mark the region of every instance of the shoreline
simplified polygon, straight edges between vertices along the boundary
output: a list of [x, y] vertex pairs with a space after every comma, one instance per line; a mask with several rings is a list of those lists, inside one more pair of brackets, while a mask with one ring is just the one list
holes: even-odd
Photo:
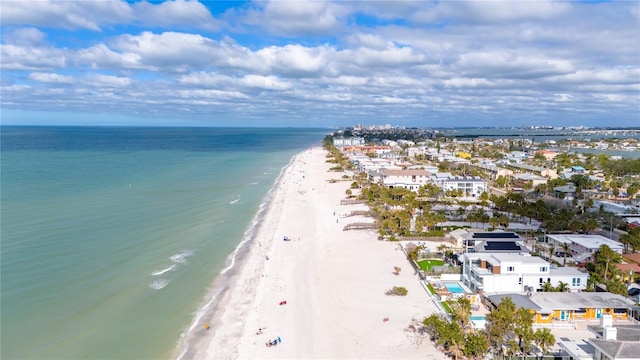
[[[329, 172], [331, 164], [326, 162], [326, 151], [320, 147], [314, 147], [294, 156], [273, 187], [270, 201], [251, 240], [246, 240], [247, 253], [240, 257], [236, 272], [229, 278], [228, 287], [217, 300], [214, 295], [210, 302], [216, 301], [216, 306], [194, 320], [190, 330], [180, 342], [189, 346], [177, 358], [227, 359], [232, 358], [418, 358], [446, 359], [445, 355], [437, 351], [428, 339], [420, 337], [406, 330], [413, 321], [420, 321], [436, 310], [403, 253], [395, 243], [378, 241], [375, 231], [342, 231], [345, 224], [355, 222], [372, 222], [373, 219], [360, 216], [346, 217], [352, 210], [365, 210], [367, 205], [339, 205], [352, 181], [341, 181], [343, 173]], [[394, 286], [403, 286], [410, 292], [404, 297], [389, 296], [384, 293]], [[268, 347], [266, 343], [279, 337], [282, 343]], [[393, 274], [394, 265], [403, 268], [399, 275]], [[205, 315], [214, 308], [218, 310], [209, 319]], [[211, 329], [205, 330], [204, 322], [209, 322]], [[217, 276], [216, 285], [224, 285]]]
[[[260, 231], [261, 222], [269, 211], [277, 192], [284, 178], [286, 172], [300, 153], [294, 155], [282, 169], [269, 190], [262, 200], [255, 215], [252, 219], [250, 224], [244, 233], [241, 241], [236, 247], [232, 253], [227, 256], [224, 267], [211, 283], [209, 291], [203, 300], [204, 304], [197, 309], [187, 330], [183, 332], [171, 354], [172, 359], [198, 358], [194, 352], [199, 353], [204, 343], [208, 343], [208, 337], [215, 332], [215, 324], [219, 322], [224, 310], [224, 306], [228, 301], [229, 292], [233, 289], [238, 278], [242, 273], [251, 255], [251, 246], [257, 242], [256, 238]], [[209, 331], [205, 331], [205, 323], [210, 325]]]

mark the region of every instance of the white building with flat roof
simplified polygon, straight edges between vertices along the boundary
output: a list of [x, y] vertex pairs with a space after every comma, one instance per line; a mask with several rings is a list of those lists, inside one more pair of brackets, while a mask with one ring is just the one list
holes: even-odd
[[379, 172], [380, 179], [384, 185], [389, 188], [405, 188], [416, 192], [423, 185], [429, 182], [431, 178], [431, 173], [425, 170], [394, 170], [384, 169]]
[[558, 250], [562, 250], [564, 242], [565, 243], [569, 244], [569, 248], [576, 261], [583, 261], [591, 257], [592, 258], [595, 253], [602, 245], [606, 245], [614, 251], [622, 254], [625, 246], [619, 242], [610, 239], [601, 235], [571, 234], [546, 234], [546, 241], [554, 246]]
[[561, 282], [566, 284], [570, 291], [580, 291], [586, 289], [588, 275], [575, 268], [552, 268], [551, 264], [543, 259], [524, 253], [466, 253], [462, 255], [463, 269], [462, 281], [472, 290], [487, 293], [511, 293], [526, 292], [531, 289], [535, 291], [541, 290], [544, 283], [548, 282], [555, 287]]
[[468, 196], [476, 198], [480, 196], [483, 192], [487, 192], [487, 182], [479, 177], [464, 177], [454, 176], [449, 173], [438, 173], [433, 176], [432, 181], [436, 185], [441, 187], [444, 192], [451, 190], [455, 191], [460, 190], [463, 196]]
[[333, 142], [334, 146], [338, 147], [343, 146], [352, 146], [365, 145], [365, 141], [364, 138], [360, 137], [338, 137], [333, 139]]

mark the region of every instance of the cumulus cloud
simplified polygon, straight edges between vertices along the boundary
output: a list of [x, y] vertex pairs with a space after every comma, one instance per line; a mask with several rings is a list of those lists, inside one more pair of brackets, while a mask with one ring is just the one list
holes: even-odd
[[3, 44], [0, 48], [0, 65], [2, 69], [9, 70], [33, 70], [56, 69], [63, 69], [67, 67], [69, 53], [62, 49], [58, 49], [45, 46], [40, 47], [22, 46], [7, 44]]
[[102, 24], [110, 24], [130, 21], [134, 16], [127, 2], [117, 1], [68, 1], [46, 0], [9, 0], [2, 2], [0, 15], [3, 25], [28, 25], [52, 28], [100, 30]]
[[[2, 42], [0, 46], [0, 65], [2, 69], [2, 106], [13, 109], [66, 110], [89, 111], [93, 109], [130, 114], [224, 114], [223, 118], [257, 118], [273, 116], [292, 122], [331, 118], [348, 123], [388, 118], [428, 123], [443, 118], [461, 119], [471, 125], [474, 120], [506, 122], [510, 119], [543, 123], [548, 119], [594, 120], [607, 114], [631, 123], [640, 118], [640, 72], [638, 4], [626, 2], [592, 4], [548, 1], [514, 2], [450, 2], [398, 1], [368, 2], [282, 1], [229, 4], [232, 8], [215, 11], [211, 3], [181, 0], [158, 3], [110, 1], [42, 1], [42, 6], [29, 13], [23, 2], [2, 2]], [[87, 37], [69, 42], [77, 34]]]
[[43, 83], [69, 84], [71, 84], [74, 82], [74, 78], [70, 76], [63, 75], [55, 73], [32, 73], [27, 77], [32, 80]]
[[470, 24], [493, 24], [497, 22], [504, 23], [529, 20], [549, 20], [566, 14], [572, 8], [569, 3], [550, 0], [543, 0], [533, 1], [527, 0], [505, 1], [483, 1], [465, 0], [463, 1], [451, 1], [435, 2], [428, 6], [418, 8], [408, 16], [411, 21], [417, 23], [433, 23], [452, 22]]
[[120, 0], [79, 1], [43, 0], [8, 0], [1, 3], [2, 10], [0, 15], [3, 25], [26, 25], [50, 28], [75, 29], [86, 29], [100, 32], [105, 26], [111, 26], [115, 24], [142, 24], [146, 26], [165, 27], [197, 28], [213, 30], [219, 28], [219, 23], [202, 3], [195, 0], [175, 0], [159, 3], [152, 3], [145, 1], [131, 3]]
[[18, 28], [3, 32], [2, 36], [5, 43], [9, 43], [20, 46], [41, 46], [46, 44], [45, 42], [46, 34], [38, 29], [31, 27], [26, 27], [24, 28]]
[[283, 36], [298, 36], [328, 34], [333, 32], [339, 27], [343, 25], [342, 17], [347, 13], [346, 8], [338, 2], [316, 1], [303, 0], [301, 1], [277, 1], [257, 2], [254, 7], [241, 14], [237, 20], [238, 22], [259, 27], [272, 34]]
[[132, 10], [136, 15], [136, 19], [145, 25], [171, 27], [171, 26], [194, 27], [211, 30], [217, 30], [220, 26], [219, 21], [214, 18], [206, 7], [200, 2], [193, 0], [174, 0], [157, 4], [153, 4], [146, 1], [139, 2], [132, 4]]

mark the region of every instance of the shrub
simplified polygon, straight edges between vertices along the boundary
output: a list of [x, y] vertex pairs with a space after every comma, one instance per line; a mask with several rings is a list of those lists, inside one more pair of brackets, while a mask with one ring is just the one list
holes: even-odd
[[394, 286], [394, 287], [386, 292], [386, 295], [399, 296], [406, 296], [408, 292], [407, 288]]

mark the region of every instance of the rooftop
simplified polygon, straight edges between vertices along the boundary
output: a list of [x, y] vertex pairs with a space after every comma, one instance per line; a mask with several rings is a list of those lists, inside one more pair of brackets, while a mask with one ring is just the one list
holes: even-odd
[[550, 275], [587, 275], [586, 270], [584, 272], [577, 268], [573, 267], [560, 267], [554, 268], [553, 266], [550, 270]]
[[[614, 326], [617, 330], [616, 339], [620, 341], [636, 341], [640, 342], [640, 328], [634, 325], [618, 325]], [[600, 338], [603, 338], [604, 330], [602, 326], [588, 326], [589, 330], [594, 333]]]
[[605, 245], [609, 246], [612, 250], [621, 250], [625, 247], [620, 243], [600, 235], [572, 234], [547, 234], [547, 237], [552, 240], [559, 243], [574, 243], [584, 247], [588, 249], [597, 250], [601, 245]]
[[581, 292], [575, 293], [553, 292], [541, 292], [532, 294], [531, 300], [545, 310], [550, 312], [554, 310], [576, 310], [590, 308], [627, 308], [634, 305], [632, 301], [627, 299], [623, 296], [606, 292]]
[[613, 340], [593, 339], [588, 340], [593, 344], [593, 346], [600, 349], [603, 353], [607, 354], [607, 358], [618, 359], [638, 359], [638, 355], [640, 352], [640, 342], [636, 341], [617, 341]]
[[521, 294], [496, 294], [494, 295], [487, 295], [486, 298], [490, 300], [493, 304], [497, 305], [501, 302], [503, 298], [510, 297], [513, 301], [517, 308], [523, 307], [523, 308], [535, 310], [542, 310], [539, 306], [533, 302], [529, 296]]
[[403, 170], [393, 170], [385, 169], [381, 171], [382, 175], [391, 176], [397, 176], [401, 175], [406, 176], [429, 176], [432, 174], [431, 173], [423, 169]]

